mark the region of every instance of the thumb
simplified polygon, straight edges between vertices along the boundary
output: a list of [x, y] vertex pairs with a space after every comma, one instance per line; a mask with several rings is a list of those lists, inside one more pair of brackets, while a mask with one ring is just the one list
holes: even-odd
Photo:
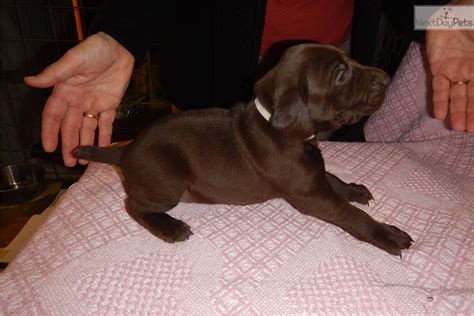
[[24, 81], [29, 85], [33, 87], [40, 88], [46, 88], [51, 87], [60, 82], [64, 81], [69, 78], [76, 74], [81, 63], [80, 55], [75, 53], [73, 48], [56, 62], [50, 65], [43, 70], [40, 74], [33, 76], [28, 76], [24, 77]]

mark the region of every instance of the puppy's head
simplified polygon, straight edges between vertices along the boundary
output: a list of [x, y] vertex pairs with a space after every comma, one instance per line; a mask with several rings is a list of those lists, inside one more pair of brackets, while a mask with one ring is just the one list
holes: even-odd
[[388, 75], [380, 69], [363, 66], [351, 59], [342, 51], [334, 47], [315, 44], [300, 44], [287, 50], [277, 65], [256, 83], [255, 90], [256, 96], [262, 105], [271, 113], [270, 122], [275, 129], [287, 135], [304, 139], [320, 131], [332, 131], [344, 125], [348, 125], [356, 122], [361, 118], [374, 112], [380, 107], [384, 100], [386, 87], [389, 81]]

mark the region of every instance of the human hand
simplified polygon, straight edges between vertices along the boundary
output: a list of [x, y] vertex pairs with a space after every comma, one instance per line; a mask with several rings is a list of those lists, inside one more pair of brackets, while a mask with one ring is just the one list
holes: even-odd
[[[101, 32], [91, 36], [71, 49], [60, 59], [46, 68], [38, 75], [25, 77], [25, 82], [32, 87], [43, 88], [54, 87], [53, 91], [46, 103], [42, 117], [42, 129], [41, 136], [44, 149], [48, 152], [54, 151], [57, 147], [59, 130], [61, 130], [62, 152], [65, 166], [74, 166], [78, 160], [71, 153], [78, 145], [93, 145], [95, 137], [95, 129], [99, 128], [98, 146], [106, 146], [110, 143], [115, 112], [122, 98], [129, 83], [134, 63], [134, 57], [121, 45], [115, 39]], [[78, 161], [83, 164], [87, 161]]]
[[[433, 89], [433, 109], [434, 115], [437, 119], [444, 120], [449, 117], [451, 128], [455, 131], [474, 133], [474, 30], [464, 30], [458, 29], [449, 31], [445, 30], [428, 30], [426, 33], [426, 47], [427, 55], [433, 79], [432, 83]], [[456, 4], [461, 4], [460, 1]]]

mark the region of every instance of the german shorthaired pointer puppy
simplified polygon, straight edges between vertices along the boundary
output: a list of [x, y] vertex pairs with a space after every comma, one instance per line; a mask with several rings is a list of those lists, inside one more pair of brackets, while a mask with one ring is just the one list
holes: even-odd
[[295, 45], [287, 50], [277, 65], [256, 83], [254, 101], [228, 109], [207, 109], [183, 112], [160, 118], [127, 146], [115, 148], [81, 147], [75, 151], [78, 158], [120, 165], [123, 174], [127, 193], [126, 208], [131, 217], [157, 237], [167, 242], [185, 241], [192, 233], [190, 227], [182, 221], [172, 217], [166, 213], [181, 201], [243, 205], [262, 202], [275, 198], [283, 198], [302, 213], [339, 226], [358, 239], [372, 244], [394, 255], [401, 255], [401, 250], [409, 247], [413, 241], [409, 235], [396, 227], [379, 222], [349, 202], [367, 203], [373, 197], [365, 186], [352, 183], [348, 184], [327, 172], [315, 136], [318, 132], [334, 130], [343, 125], [353, 123], [377, 110], [382, 105], [389, 77], [379, 69], [363, 66], [350, 59], [345, 53], [333, 47], [315, 44]]

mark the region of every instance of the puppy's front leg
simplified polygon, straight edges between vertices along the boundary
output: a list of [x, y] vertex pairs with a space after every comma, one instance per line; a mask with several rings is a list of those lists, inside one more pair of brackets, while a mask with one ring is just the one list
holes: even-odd
[[369, 190], [363, 185], [352, 183], [346, 183], [334, 175], [330, 173], [326, 172], [326, 178], [334, 191], [343, 198], [349, 202], [354, 201], [364, 205], [368, 205], [369, 201], [373, 199], [373, 197]]
[[409, 235], [396, 227], [375, 221], [373, 218], [363, 211], [352, 205], [340, 197], [331, 190], [327, 190], [324, 194], [319, 193], [316, 197], [299, 198], [288, 201], [303, 214], [316, 217], [324, 221], [337, 225], [358, 239], [372, 244], [388, 252], [393, 255], [401, 256], [401, 250], [409, 248], [413, 240]]

